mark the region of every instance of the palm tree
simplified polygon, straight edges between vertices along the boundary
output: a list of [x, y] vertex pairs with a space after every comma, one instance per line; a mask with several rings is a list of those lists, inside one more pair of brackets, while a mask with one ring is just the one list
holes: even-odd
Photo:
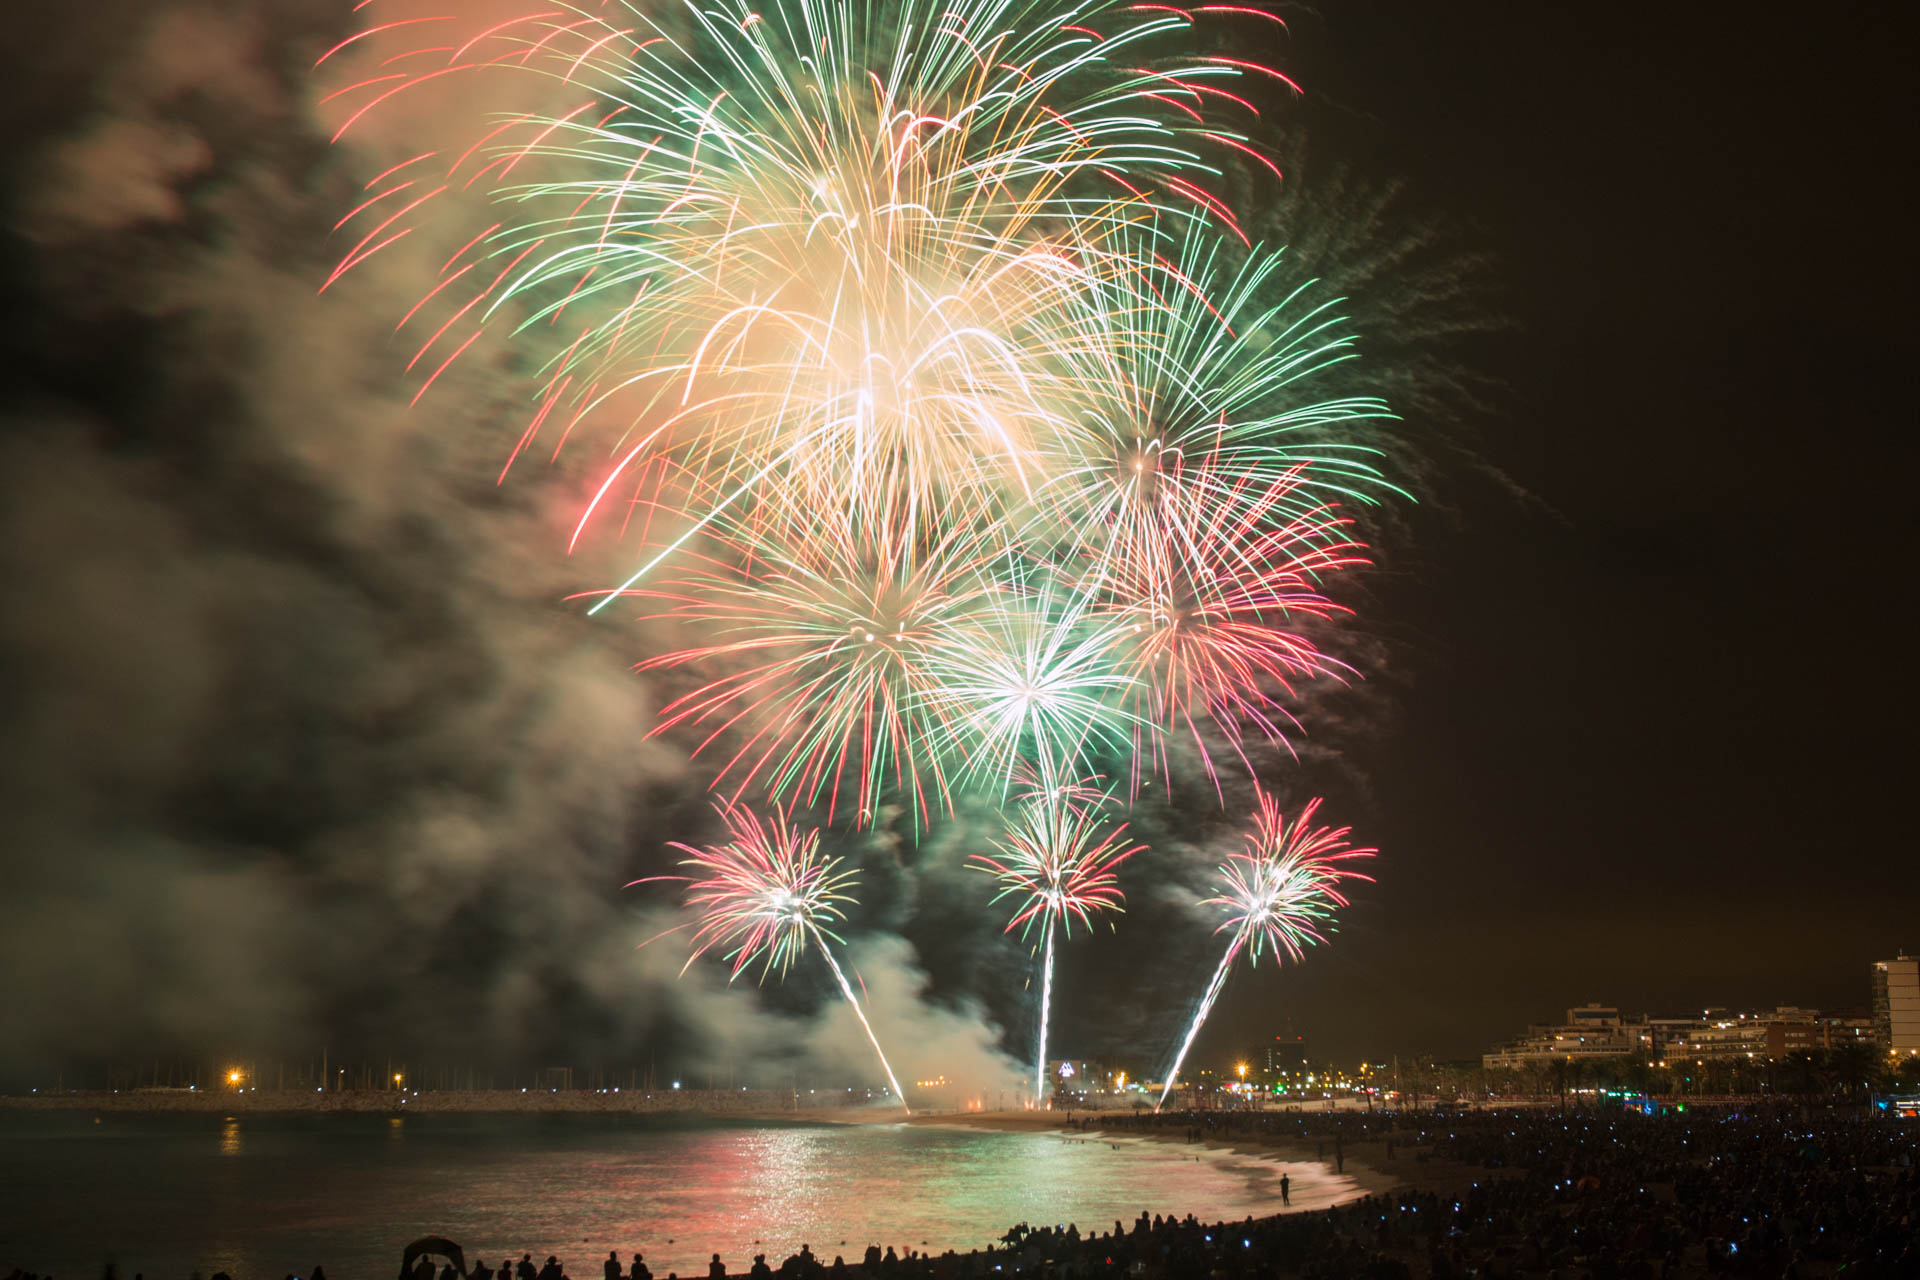
[[1872, 1078], [1885, 1063], [1885, 1057], [1874, 1046], [1859, 1041], [1833, 1048], [1825, 1055], [1835, 1088], [1845, 1104], [1868, 1105], [1874, 1087]]
[[1780, 1075], [1782, 1092], [1798, 1097], [1803, 1114], [1810, 1111], [1812, 1097], [1819, 1085], [1819, 1066], [1813, 1054], [1808, 1052], [1796, 1052], [1787, 1056], [1781, 1068]]

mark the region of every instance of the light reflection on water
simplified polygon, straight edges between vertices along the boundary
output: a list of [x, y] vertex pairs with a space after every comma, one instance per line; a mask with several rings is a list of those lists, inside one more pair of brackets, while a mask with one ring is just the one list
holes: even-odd
[[[426, 1233], [447, 1234], [496, 1266], [503, 1255], [558, 1253], [576, 1278], [594, 1273], [609, 1248], [644, 1251], [655, 1274], [699, 1272], [713, 1250], [742, 1272], [757, 1251], [776, 1265], [804, 1241], [828, 1262], [838, 1252], [856, 1260], [868, 1243], [938, 1250], [985, 1246], [1014, 1223], [1078, 1223], [1085, 1232], [1146, 1211], [1231, 1219], [1276, 1210], [1279, 1164], [1171, 1144], [915, 1126], [694, 1126], [612, 1117], [418, 1116], [402, 1120], [343, 1116], [283, 1118], [108, 1117], [104, 1125], [0, 1129], [0, 1260], [47, 1273], [95, 1272], [111, 1251], [121, 1272], [176, 1277], [225, 1270], [237, 1276], [304, 1274], [323, 1263], [331, 1280], [386, 1280], [407, 1240]], [[1315, 1165], [1287, 1165], [1295, 1209], [1312, 1209], [1358, 1193], [1354, 1184]]]

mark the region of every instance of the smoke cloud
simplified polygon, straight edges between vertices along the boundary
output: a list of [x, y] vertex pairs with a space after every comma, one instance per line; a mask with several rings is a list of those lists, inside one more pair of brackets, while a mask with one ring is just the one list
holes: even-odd
[[[12, 911], [0, 980], [0, 1050], [17, 1070], [93, 1057], [229, 1051], [431, 1052], [488, 1064], [646, 1054], [691, 1071], [723, 1062], [877, 1079], [867, 1045], [821, 972], [766, 992], [685, 960], [677, 935], [634, 949], [675, 922], [652, 896], [620, 886], [668, 866], [664, 842], [708, 829], [703, 781], [676, 751], [646, 740], [654, 696], [630, 668], [647, 639], [615, 618], [587, 621], [562, 598], [603, 565], [563, 562], [565, 517], [582, 481], [564, 461], [549, 475], [496, 485], [531, 386], [512, 351], [477, 345], [416, 409], [391, 327], [440, 260], [419, 244], [316, 296], [341, 246], [329, 230], [367, 173], [324, 141], [306, 68], [351, 16], [318, 4], [117, 6], [73, 32], [97, 57], [54, 47], [45, 62], [90, 67], [75, 116], [49, 121], [8, 180], [15, 314], [34, 318], [10, 334], [0, 477], [0, 549], [14, 604], [0, 621], [0, 651], [10, 675], [0, 799], [9, 818], [0, 867]], [[851, 955], [900, 1070], [988, 1084], [1012, 1077], [986, 1014], [965, 995], [934, 995], [907, 941], [857, 932]]]

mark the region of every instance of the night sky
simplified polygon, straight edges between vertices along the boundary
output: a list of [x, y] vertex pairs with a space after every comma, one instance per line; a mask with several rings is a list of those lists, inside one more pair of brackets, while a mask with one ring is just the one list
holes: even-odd
[[[1407, 269], [1450, 284], [1432, 331], [1369, 332], [1364, 263], [1351, 278], [1363, 349], [1411, 375], [1400, 477], [1421, 499], [1368, 527], [1379, 558], [1358, 602], [1365, 687], [1331, 697], [1278, 784], [1384, 851], [1335, 941], [1297, 968], [1236, 976], [1201, 1049], [1227, 1055], [1289, 1023], [1323, 1055], [1465, 1055], [1589, 999], [1638, 1010], [1866, 1004], [1869, 962], [1918, 945], [1911, 830], [1912, 341], [1911, 38], [1871, 5], [1829, 5], [1782, 24], [1722, 3], [1653, 16], [1551, 6], [1350, 2], [1295, 13], [1283, 63], [1309, 94], [1287, 118], [1303, 191], [1382, 192], [1381, 243], [1417, 242]], [[0, 51], [6, 335], [0, 354], [0, 553], [6, 573], [0, 875], [9, 905], [0, 1058], [11, 1071], [141, 1052], [433, 1044], [453, 1056], [622, 1059], [652, 1043], [692, 1058], [825, 1048], [846, 1032], [804, 978], [766, 996], [671, 980], [679, 957], [628, 949], [659, 921], [622, 883], [665, 864], [659, 841], [702, 831], [698, 769], [644, 734], [655, 692], [627, 671], [646, 637], [559, 604], [581, 567], [555, 564], [580, 467], [494, 490], [490, 478], [521, 419], [526, 370], [495, 353], [417, 413], [385, 332], [402, 281], [313, 296], [331, 261], [326, 231], [366, 172], [321, 141], [303, 68], [347, 26], [344, 2], [265, 5], [91, 3]], [[870, 981], [924, 1042], [984, 1053], [989, 1019], [1026, 1051], [1021, 962], [985, 914], [985, 890], [950, 870], [965, 826], [915, 851], [866, 841]], [[1211, 965], [1212, 942], [1178, 903], [1231, 831], [1217, 813], [1142, 821], [1178, 833], [1117, 933], [1066, 954], [1056, 1041], [1063, 1052], [1158, 1059]], [[1322, 249], [1377, 256], [1366, 226], [1318, 226]], [[1299, 203], [1334, 219], [1352, 200]]]

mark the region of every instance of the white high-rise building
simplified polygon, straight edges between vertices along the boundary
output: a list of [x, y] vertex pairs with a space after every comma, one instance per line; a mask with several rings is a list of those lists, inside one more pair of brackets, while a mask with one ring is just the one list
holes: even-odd
[[1880, 1042], [1891, 1053], [1903, 1056], [1920, 1054], [1920, 958], [1904, 955], [1892, 960], [1876, 962], [1872, 973], [1873, 995], [1873, 1013]]

